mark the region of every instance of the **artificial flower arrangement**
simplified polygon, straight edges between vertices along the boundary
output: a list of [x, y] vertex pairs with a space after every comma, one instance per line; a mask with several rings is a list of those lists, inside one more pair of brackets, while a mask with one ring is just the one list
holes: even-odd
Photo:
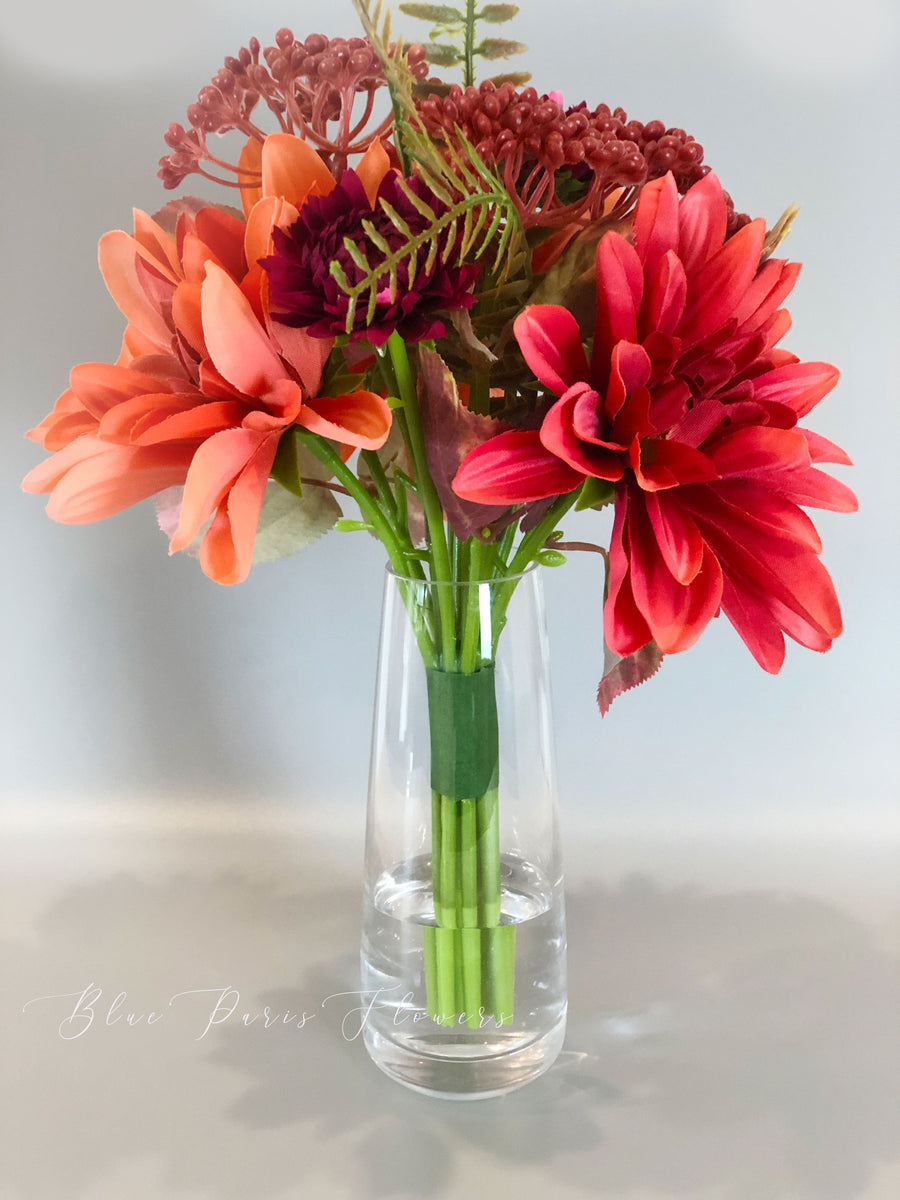
[[[822, 462], [849, 463], [846, 453], [801, 423], [839, 378], [832, 365], [802, 362], [779, 344], [791, 325], [784, 305], [800, 266], [775, 255], [794, 210], [772, 226], [738, 212], [691, 135], [655, 120], [643, 125], [619, 109], [538, 93], [521, 74], [475, 81], [475, 66], [525, 49], [492, 33], [517, 12], [511, 4], [401, 4], [403, 12], [433, 24], [428, 48], [391, 38], [389, 19], [366, 0], [355, 0], [365, 38], [296, 37], [284, 28], [266, 50], [254, 39], [223, 65], [188, 110], [188, 126], [170, 125], [159, 175], [168, 189], [192, 175], [232, 188], [240, 206], [191, 198], [175, 200], [100, 240], [100, 271], [127, 324], [118, 361], [76, 365], [55, 409], [28, 435], [52, 453], [23, 482], [27, 491], [49, 493], [48, 514], [65, 523], [93, 522], [153, 496], [172, 551], [194, 552], [211, 580], [235, 585], [292, 530], [292, 550], [333, 529], [379, 537], [398, 578], [477, 588], [482, 580], [509, 581], [494, 617], [498, 636], [515, 582], [531, 563], [560, 566], [567, 550], [560, 524], [571, 509], [611, 512], [606, 592], [603, 609], [607, 670], [597, 695], [603, 712], [618, 693], [655, 673], [663, 657], [692, 647], [712, 619], [724, 614], [764, 671], [780, 670], [785, 637], [822, 652], [842, 630], [838, 602], [806, 507], [853, 511], [853, 493], [819, 468]], [[469, 608], [441, 590], [415, 632], [426, 669], [432, 734], [488, 742], [482, 782], [435, 787], [434, 862], [458, 855], [435, 885], [437, 923], [455, 927], [470, 879], [480, 927], [497, 926], [496, 731], [491, 675], [493, 647], [470, 636]], [[429, 1007], [440, 1021], [473, 995], [492, 1011], [509, 992], [509, 966], [473, 963], [466, 944], [444, 940], [432, 953]], [[221, 133], [240, 139], [233, 162], [212, 141]], [[460, 84], [432, 77], [434, 67], [463, 72]]]

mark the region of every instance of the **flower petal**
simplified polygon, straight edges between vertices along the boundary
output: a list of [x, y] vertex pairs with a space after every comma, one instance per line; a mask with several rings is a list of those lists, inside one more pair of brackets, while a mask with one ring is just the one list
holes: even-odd
[[645, 278], [652, 278], [656, 273], [660, 261], [666, 253], [677, 252], [679, 245], [679, 195], [672, 172], [667, 172], [664, 176], [647, 183], [641, 190], [634, 217], [634, 247], [643, 265]]
[[624, 534], [624, 543], [628, 554], [632, 588], [636, 604], [649, 626], [653, 639], [664, 653], [673, 653], [685, 650], [695, 643], [718, 610], [722, 592], [722, 571], [714, 555], [704, 546], [701, 566], [688, 584], [680, 584], [669, 569], [641, 498], [632, 497]]
[[363, 185], [371, 207], [375, 207], [378, 191], [381, 184], [390, 167], [390, 159], [381, 139], [376, 138], [370, 145], [360, 160], [355, 169]]
[[611, 232], [602, 237], [598, 244], [596, 261], [597, 281], [597, 307], [595, 336], [591, 369], [591, 377], [596, 387], [605, 386], [609, 365], [609, 358], [616, 343], [622, 340], [637, 342], [637, 315], [640, 309], [644, 286], [643, 267], [635, 249], [621, 235]]
[[347, 445], [368, 449], [377, 449], [383, 445], [389, 434], [392, 421], [391, 410], [385, 401], [374, 393], [363, 390], [335, 397], [319, 397], [307, 401], [300, 413], [297, 422], [306, 428]]
[[244, 470], [252, 464], [251, 474], [255, 479], [263, 469], [267, 480], [280, 435], [279, 431], [244, 429], [223, 430], [207, 439], [194, 454], [187, 473], [179, 523], [170, 543], [170, 554], [185, 549], [223, 501]]
[[677, 331], [685, 346], [694, 345], [723, 327], [732, 318], [756, 273], [765, 234], [765, 222], [760, 218], [744, 226], [723, 245], [690, 280], [685, 313]]
[[201, 313], [204, 337], [211, 361], [224, 378], [246, 395], [261, 398], [281, 379], [289, 378], [287, 371], [248, 302], [237, 285], [226, 272], [213, 263], [209, 263], [201, 294]]
[[715, 174], [710, 173], [691, 186], [680, 202], [679, 216], [680, 220], [678, 255], [688, 273], [695, 274], [724, 244], [727, 225], [727, 210], [721, 185]]
[[517, 504], [568, 493], [582, 482], [583, 475], [569, 466], [543, 446], [538, 432], [513, 430], [501, 434], [483, 443], [470, 452], [463, 461], [452, 483], [453, 490], [464, 499], [483, 504]]
[[761, 400], [772, 400], [789, 406], [802, 418], [836, 385], [840, 373], [834, 366], [821, 362], [796, 362], [779, 367], [753, 379], [754, 396]]
[[193, 451], [193, 446], [137, 447], [107, 443], [90, 435], [76, 440], [28, 473], [22, 485], [26, 492], [52, 492], [46, 510], [53, 519], [64, 523], [79, 524], [106, 518], [167, 488], [184, 481]]
[[266, 137], [261, 153], [262, 191], [264, 197], [280, 196], [286, 199], [298, 209], [310, 195], [325, 196], [335, 187], [335, 178], [319, 154], [303, 139], [289, 133], [273, 133]]
[[514, 321], [514, 332], [526, 362], [540, 382], [560, 396], [573, 384], [588, 379], [588, 366], [578, 325], [573, 315], [563, 307], [555, 305], [530, 305]]

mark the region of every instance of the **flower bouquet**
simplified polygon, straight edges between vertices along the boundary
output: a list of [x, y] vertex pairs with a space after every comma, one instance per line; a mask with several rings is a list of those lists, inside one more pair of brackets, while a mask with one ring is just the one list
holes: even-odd
[[[599, 550], [607, 568], [602, 620], [607, 666], [596, 695], [601, 713], [724, 614], [764, 671], [779, 671], [788, 637], [822, 652], [842, 630], [839, 608], [806, 507], [852, 511], [855, 497], [818, 464], [850, 462], [839, 447], [798, 424], [838, 380], [835, 367], [802, 361], [779, 345], [791, 322], [784, 305], [800, 267], [776, 255], [796, 210], [771, 225], [738, 212], [691, 135], [655, 120], [643, 125], [620, 109], [536, 92], [522, 73], [476, 79], [476, 68], [526, 49], [493, 33], [517, 11], [511, 4], [400, 4], [402, 12], [432, 24], [427, 48], [392, 37], [389, 16], [367, 0], [355, 0], [364, 38], [296, 37], [285, 28], [265, 50], [255, 38], [225, 63], [188, 109], [188, 126], [170, 125], [159, 175], [168, 189], [192, 175], [232, 189], [237, 205], [185, 197], [100, 239], [100, 271], [127, 324], [118, 361], [77, 365], [54, 409], [29, 435], [53, 453], [25, 477], [25, 490], [49, 493], [48, 514], [65, 523], [96, 521], [152, 496], [171, 552], [189, 552], [218, 584], [242, 582], [254, 563], [301, 548], [328, 530], [372, 533], [385, 546], [389, 571], [370, 798], [369, 926], [362, 959], [367, 991], [396, 993], [369, 1052], [391, 1075], [432, 1092], [490, 1095], [531, 1079], [553, 1061], [565, 1030], [564, 924], [553, 818], [523, 816], [536, 795], [552, 806], [552, 768], [536, 564], [561, 566], [568, 550]], [[564, 541], [561, 523], [572, 508], [612, 516], [608, 547]], [[386, 851], [379, 820], [403, 825], [402, 851]], [[516, 931], [549, 912], [553, 918], [534, 944]], [[398, 1051], [402, 1015], [427, 1018]], [[403, 741], [417, 720], [427, 742], [422, 755]], [[517, 605], [532, 625], [523, 642], [512, 632]]]

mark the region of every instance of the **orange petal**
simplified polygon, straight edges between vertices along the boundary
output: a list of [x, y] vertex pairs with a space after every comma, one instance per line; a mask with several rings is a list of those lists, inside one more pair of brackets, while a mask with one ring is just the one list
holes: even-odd
[[144, 258], [154, 266], [171, 282], [177, 282], [181, 277], [181, 271], [176, 244], [173, 238], [168, 235], [156, 221], [141, 210], [133, 208], [134, 238]]
[[277, 380], [287, 378], [287, 371], [248, 302], [238, 286], [224, 271], [213, 263], [209, 263], [201, 294], [201, 313], [204, 337], [210, 358], [218, 371], [232, 385], [248, 396], [261, 397], [272, 388]]
[[297, 207], [281, 196], [267, 196], [256, 204], [249, 215], [245, 229], [244, 248], [247, 264], [252, 268], [260, 259], [272, 253], [272, 230], [276, 227], [286, 230], [298, 219], [299, 213]]
[[261, 157], [262, 173], [262, 193], [264, 197], [281, 196], [299, 208], [309, 195], [327, 196], [335, 185], [335, 180], [330, 171], [317, 152], [307, 143], [300, 138], [286, 133], [276, 133], [268, 136], [263, 144]]
[[204, 572], [211, 578], [223, 585], [232, 585], [243, 581], [249, 574], [260, 513], [278, 440], [277, 433], [260, 446], [249, 460], [231, 488], [224, 503], [219, 509], [201, 544], [200, 561]]
[[61, 449], [81, 434], [95, 432], [97, 425], [97, 418], [86, 410], [72, 389], [68, 387], [58, 398], [52, 411], [36, 426], [26, 433], [26, 437], [41, 444], [47, 449], [53, 451]]
[[205, 441], [194, 454], [186, 479], [179, 523], [170, 543], [170, 554], [185, 549], [204, 524], [218, 508], [244, 470], [259, 457], [256, 467], [264, 467], [266, 479], [273, 461], [279, 433], [246, 429], [230, 429], [217, 433]]
[[262, 197], [262, 143], [254, 138], [249, 138], [241, 152], [238, 161], [238, 179], [243, 209], [246, 219], [254, 206]]
[[100, 240], [98, 254], [100, 270], [107, 288], [116, 304], [131, 324], [158, 347], [168, 347], [171, 341], [171, 332], [159, 311], [147, 296], [139, 280], [135, 263], [140, 248], [134, 239], [123, 231], [114, 231], [104, 235]]
[[390, 168], [390, 159], [380, 139], [376, 139], [370, 145], [355, 169], [362, 183], [371, 207], [374, 208], [378, 190], [387, 172]]
[[158, 447], [117, 446], [86, 435], [78, 439], [30, 472], [22, 483], [27, 492], [52, 492], [46, 511], [51, 518], [66, 523], [81, 524], [108, 517], [165, 489], [184, 481], [194, 449], [190, 444]]
[[172, 391], [162, 379], [125, 367], [104, 363], [81, 363], [70, 371], [70, 386], [85, 409], [100, 420], [108, 410], [123, 401], [142, 394]]
[[306, 403], [298, 419], [298, 423], [312, 431], [345, 444], [366, 449], [376, 449], [383, 445], [390, 431], [392, 418], [390, 408], [382, 398], [370, 392], [358, 391], [351, 394], [337, 397], [319, 397]]
[[191, 347], [202, 357], [207, 354], [201, 319], [201, 282], [183, 282], [178, 284], [172, 300], [172, 317], [178, 331]]
[[334, 339], [313, 337], [306, 329], [292, 327], [275, 322], [270, 322], [268, 327], [270, 336], [280, 351], [282, 356], [297, 372], [308, 395], [314, 395], [318, 390], [324, 368], [334, 344]]
[[202, 208], [196, 215], [195, 223], [196, 234], [210, 249], [221, 264], [234, 278], [239, 279], [246, 269], [243, 250], [246, 223], [231, 213], [212, 206]]

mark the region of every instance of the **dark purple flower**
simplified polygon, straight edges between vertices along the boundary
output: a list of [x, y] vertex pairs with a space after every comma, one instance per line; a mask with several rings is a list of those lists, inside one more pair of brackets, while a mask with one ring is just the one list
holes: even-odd
[[[328, 196], [310, 198], [301, 207], [299, 219], [286, 231], [273, 230], [275, 254], [260, 261], [269, 276], [269, 299], [272, 316], [284, 324], [307, 328], [311, 335], [325, 338], [346, 333], [351, 300], [330, 271], [332, 262], [338, 262], [351, 286], [359, 282], [365, 274], [348, 252], [344, 239], [349, 237], [374, 268], [385, 256], [362, 226], [367, 219], [393, 252], [407, 240], [377, 203], [372, 207], [357, 173], [348, 169]], [[391, 299], [389, 272], [379, 280], [375, 310], [371, 322], [367, 322], [369, 292], [364, 292], [356, 304], [349, 340], [364, 339], [381, 346], [395, 329], [408, 342], [443, 336], [446, 327], [435, 315], [436, 311], [469, 308], [474, 302], [472, 288], [480, 268], [470, 263], [454, 267], [454, 247], [447, 247], [447, 238], [459, 236], [446, 230], [437, 234], [438, 252], [428, 261], [434, 239], [427, 239], [415, 253], [412, 277], [406, 257], [397, 272], [395, 295]], [[385, 200], [415, 235], [427, 231], [431, 223], [401, 190], [399, 173], [390, 169], [379, 187], [377, 198]], [[420, 179], [410, 178], [405, 185], [439, 217], [447, 210]]]

